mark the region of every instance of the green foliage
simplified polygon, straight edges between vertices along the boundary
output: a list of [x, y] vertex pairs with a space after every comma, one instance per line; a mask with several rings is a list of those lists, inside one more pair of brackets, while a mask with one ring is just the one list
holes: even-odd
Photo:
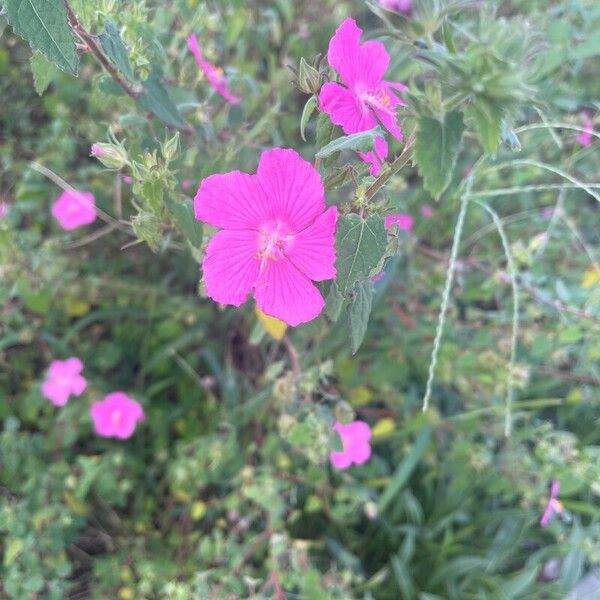
[[105, 31], [98, 36], [103, 50], [111, 61], [127, 79], [130, 83], [134, 83], [134, 75], [129, 61], [128, 52], [116, 26], [112, 21], [108, 20], [105, 23]]
[[452, 112], [445, 115], [441, 121], [437, 119], [423, 116], [418, 120], [418, 132], [415, 147], [415, 158], [419, 167], [419, 171], [423, 177], [425, 187], [436, 199], [440, 196], [450, 183], [458, 158], [464, 127], [462, 114], [458, 112]]
[[32, 55], [30, 63], [33, 79], [35, 91], [41, 96], [48, 87], [56, 73], [57, 70], [55, 65], [47, 60], [41, 53], [37, 52]]
[[67, 13], [64, 2], [60, 0], [3, 0], [4, 6], [8, 20], [16, 32], [20, 35], [30, 44], [32, 48], [39, 51], [50, 61], [54, 63], [63, 70], [76, 74], [78, 65], [78, 58], [72, 33], [67, 20]]

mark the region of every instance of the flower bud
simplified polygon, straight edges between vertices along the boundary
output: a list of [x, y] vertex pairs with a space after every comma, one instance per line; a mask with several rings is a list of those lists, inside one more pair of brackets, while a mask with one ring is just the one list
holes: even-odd
[[96, 157], [107, 169], [119, 170], [128, 164], [128, 157], [125, 149], [121, 146], [115, 144], [98, 142], [92, 145], [90, 151], [90, 155]]

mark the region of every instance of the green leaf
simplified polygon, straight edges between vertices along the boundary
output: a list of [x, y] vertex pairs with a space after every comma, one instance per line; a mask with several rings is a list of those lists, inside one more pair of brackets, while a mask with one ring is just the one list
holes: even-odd
[[334, 154], [345, 150], [349, 150], [365, 152], [372, 150], [374, 144], [375, 138], [382, 135], [382, 131], [380, 127], [376, 127], [371, 130], [343, 136], [333, 140], [316, 152], [316, 157], [320, 158], [324, 158]]
[[503, 120], [503, 114], [502, 110], [486, 102], [478, 100], [475, 104], [469, 107], [466, 114], [473, 119], [475, 128], [478, 134], [481, 143], [484, 149], [487, 154], [495, 154], [501, 139]]
[[367, 328], [372, 307], [373, 293], [373, 283], [369, 278], [356, 284], [353, 298], [348, 310], [349, 312], [350, 332], [352, 355], [356, 354], [363, 341]]
[[169, 94], [167, 89], [160, 80], [158, 73], [155, 70], [143, 84], [143, 91], [138, 98], [139, 104], [145, 109], [152, 113], [162, 121], [167, 124], [176, 127], [185, 128], [186, 124]]
[[46, 58], [62, 69], [73, 74], [77, 74], [78, 58], [72, 32], [68, 22], [66, 9], [63, 0], [4, 0], [7, 17], [15, 32], [25, 39], [33, 49], [38, 50], [43, 53]]
[[302, 139], [306, 142], [305, 132], [305, 128], [317, 105], [317, 100], [315, 95], [312, 95], [306, 103], [303, 110], [301, 118], [300, 127], [300, 131]]
[[431, 436], [431, 430], [428, 426], [420, 431], [414, 444], [410, 451], [403, 461], [399, 464], [390, 481], [382, 493], [377, 504], [379, 512], [383, 512], [397, 495], [408, 480], [426, 449]]
[[105, 23], [105, 31], [99, 35], [99, 39], [103, 50], [110, 60], [126, 78], [129, 82], [134, 83], [135, 80], [129, 59], [127, 49], [115, 24], [108, 19]]
[[194, 247], [198, 248], [202, 245], [203, 233], [202, 225], [195, 217], [192, 201], [186, 198], [183, 202], [167, 200], [167, 205], [180, 229], [185, 236]]
[[325, 311], [327, 316], [332, 322], [336, 322], [340, 316], [344, 300], [344, 296], [340, 292], [336, 281], [332, 281], [326, 300], [326, 306]]
[[57, 70], [57, 68], [55, 64], [47, 60], [44, 55], [39, 52], [35, 52], [32, 56], [30, 62], [30, 66], [33, 76], [34, 87], [37, 94], [41, 96], [50, 84]]
[[424, 186], [435, 198], [439, 198], [450, 182], [456, 163], [461, 143], [464, 126], [462, 112], [452, 112], [445, 115], [443, 122], [431, 117], [421, 116], [418, 121], [418, 131], [415, 144], [414, 154], [420, 173], [424, 180]]
[[386, 251], [387, 243], [387, 235], [384, 225], [383, 217], [374, 214], [365, 220], [356, 214], [350, 214], [341, 217], [338, 223], [336, 238], [336, 247], [337, 259], [336, 263], [337, 275], [336, 281], [338, 288], [342, 295], [347, 296], [357, 281], [369, 277], [371, 270], [376, 267]]

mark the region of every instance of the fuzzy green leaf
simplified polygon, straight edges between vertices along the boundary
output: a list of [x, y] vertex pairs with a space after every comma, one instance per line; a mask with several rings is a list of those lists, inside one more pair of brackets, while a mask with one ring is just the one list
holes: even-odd
[[381, 127], [376, 127], [371, 130], [352, 134], [340, 137], [332, 141], [316, 152], [316, 157], [320, 158], [324, 158], [334, 154], [345, 150], [349, 150], [365, 152], [372, 150], [374, 144], [375, 138], [382, 135]]
[[99, 35], [99, 39], [103, 50], [110, 60], [127, 79], [130, 83], [134, 83], [134, 76], [129, 59], [127, 49], [115, 24], [108, 19], [105, 23], [105, 31]]
[[57, 68], [55, 64], [47, 60], [44, 55], [39, 52], [35, 52], [32, 56], [30, 62], [30, 67], [32, 72], [35, 91], [41, 96], [48, 87], [57, 71]]
[[6, 15], [15, 32], [25, 39], [34, 50], [38, 50], [49, 60], [54, 63], [60, 68], [73, 74], [77, 74], [78, 58], [72, 32], [68, 22], [66, 9], [63, 0], [4, 0]]
[[362, 343], [366, 332], [372, 307], [373, 293], [373, 284], [371, 279], [365, 279], [356, 284], [353, 299], [348, 309], [349, 315], [351, 344], [352, 354], [356, 354]]
[[450, 182], [456, 163], [461, 143], [464, 126], [462, 113], [458, 112], [447, 113], [442, 121], [431, 117], [421, 116], [418, 121], [418, 131], [415, 144], [414, 154], [420, 173], [424, 180], [424, 186], [435, 198], [439, 198]]
[[303, 110], [301, 118], [300, 127], [300, 133], [303, 140], [306, 141], [305, 132], [305, 128], [317, 105], [317, 100], [315, 95], [312, 95], [306, 103]]
[[202, 224], [195, 218], [193, 204], [188, 198], [181, 202], [178, 201], [168, 200], [167, 204], [177, 224], [185, 236], [194, 247], [198, 248], [202, 245], [203, 233]]
[[336, 281], [339, 290], [344, 296], [348, 295], [357, 281], [369, 277], [371, 270], [375, 268], [386, 251], [387, 243], [387, 236], [382, 216], [374, 215], [364, 219], [354, 213], [340, 217], [336, 237], [336, 247], [337, 259], [336, 263], [337, 275]]
[[140, 105], [145, 109], [152, 113], [166, 124], [177, 127], [184, 128], [186, 124], [169, 94], [167, 89], [160, 80], [158, 73], [153, 72], [143, 85], [143, 91], [138, 98]]

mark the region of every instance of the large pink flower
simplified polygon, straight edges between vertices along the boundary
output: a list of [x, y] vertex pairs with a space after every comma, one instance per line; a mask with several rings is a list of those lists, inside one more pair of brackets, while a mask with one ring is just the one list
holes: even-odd
[[84, 367], [82, 361], [78, 358], [72, 357], [63, 361], [59, 360], [54, 360], [50, 365], [46, 379], [42, 384], [41, 389], [43, 396], [56, 406], [64, 406], [72, 395], [79, 396], [84, 392], [87, 386], [87, 382], [81, 374]]
[[294, 326], [314, 319], [324, 308], [323, 296], [312, 282], [333, 279], [336, 274], [334, 237], [337, 218], [337, 207], [326, 209], [323, 184], [317, 171], [293, 150], [276, 148], [262, 153], [256, 176], [238, 171], [212, 175], [202, 181], [195, 198], [195, 214], [197, 219], [221, 229], [209, 242], [203, 264], [204, 282], [208, 296], [219, 303], [241, 306], [253, 290], [258, 307], [265, 313]]
[[349, 467], [353, 464], [363, 464], [370, 458], [371, 454], [370, 439], [372, 434], [371, 429], [367, 423], [358, 420], [347, 424], [335, 423], [334, 428], [341, 438], [343, 445], [343, 450], [340, 452], [330, 452], [330, 459], [334, 467], [338, 469], [345, 469]]
[[109, 394], [101, 401], [96, 402], [92, 404], [90, 411], [91, 416], [94, 423], [95, 432], [100, 436], [105, 437], [112, 437], [120, 439], [127, 439], [134, 433], [137, 423], [143, 420], [145, 415], [142, 407], [139, 402], [130, 398], [123, 391], [117, 391]]
[[52, 214], [57, 220], [63, 229], [68, 230], [73, 230], [85, 225], [92, 223], [96, 218], [95, 203], [95, 199], [92, 193], [84, 191], [76, 191], [72, 192], [67, 190], [62, 192], [54, 202], [51, 210]]
[[205, 74], [209, 82], [217, 92], [231, 104], [238, 104], [240, 100], [230, 92], [227, 80], [222, 70], [205, 60], [198, 43], [198, 41], [195, 33], [191, 33], [186, 40], [189, 49], [192, 53], [199, 67]]
[[[370, 130], [380, 123], [398, 140], [402, 140], [402, 132], [398, 123], [396, 113], [397, 107], [406, 105], [393, 91], [407, 91], [406, 86], [400, 83], [387, 81], [383, 79], [390, 62], [390, 56], [382, 43], [377, 41], [360, 42], [361, 30], [352, 18], [347, 18], [341, 23], [330, 42], [328, 52], [328, 62], [339, 74], [343, 85], [333, 82], [326, 83], [321, 89], [319, 97], [320, 108], [329, 115], [333, 123], [340, 125], [346, 134]], [[387, 155], [387, 147], [380, 142], [375, 148], [383, 160]], [[374, 157], [361, 157], [374, 167]]]

